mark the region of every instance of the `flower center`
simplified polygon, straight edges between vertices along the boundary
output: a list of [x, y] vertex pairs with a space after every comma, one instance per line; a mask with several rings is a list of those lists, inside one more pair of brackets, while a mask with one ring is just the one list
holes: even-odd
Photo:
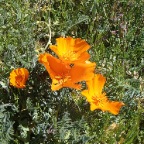
[[105, 104], [107, 100], [105, 97], [99, 96], [93, 96], [92, 99], [92, 103], [98, 106], [103, 107], [104, 106], [104, 102]]
[[63, 59], [68, 60], [76, 60], [77, 58], [77, 56], [75, 52], [73, 51], [67, 51], [67, 52], [63, 54]]
[[53, 82], [54, 85], [61, 85], [67, 81], [70, 80], [70, 76], [55, 76], [55, 78]]

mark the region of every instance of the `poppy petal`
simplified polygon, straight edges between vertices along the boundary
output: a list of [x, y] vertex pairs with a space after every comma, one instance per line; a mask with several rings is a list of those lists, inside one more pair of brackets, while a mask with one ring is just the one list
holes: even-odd
[[76, 83], [82, 81], [87, 81], [93, 78], [94, 77], [94, 73], [95, 65], [97, 64], [93, 63], [88, 64], [80, 63], [76, 63], [72, 68], [70, 72], [71, 77], [72, 81]]
[[84, 62], [90, 58], [90, 55], [86, 52], [90, 47], [90, 45], [85, 41], [79, 38], [73, 39], [75, 38], [69, 37], [65, 38], [61, 37], [56, 39], [56, 45], [50, 45], [50, 49], [54, 51], [61, 60], [69, 62], [75, 62], [79, 61], [80, 62]]
[[113, 114], [116, 115], [119, 113], [121, 107], [124, 106], [124, 103], [122, 102], [113, 101], [109, 101], [107, 104], [108, 109], [107, 110]]
[[10, 81], [10, 85], [11, 85], [17, 88], [23, 88], [27, 85], [25, 85], [27, 80], [29, 76], [29, 73], [27, 69], [23, 68], [19, 68], [15, 69], [11, 72], [9, 77]]

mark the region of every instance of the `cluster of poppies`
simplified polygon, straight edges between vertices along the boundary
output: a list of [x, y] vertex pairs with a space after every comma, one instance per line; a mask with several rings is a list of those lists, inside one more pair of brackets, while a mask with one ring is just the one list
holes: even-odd
[[[86, 82], [87, 89], [81, 91], [81, 94], [86, 97], [87, 100], [90, 104], [90, 110], [92, 111], [96, 109], [100, 109], [103, 111], [108, 111], [115, 115], [119, 113], [120, 109], [124, 104], [123, 102], [111, 101], [108, 99], [105, 92], [103, 92], [103, 88], [106, 81], [105, 77], [103, 75], [99, 74], [95, 74], [94, 70], [95, 72], [96, 63], [91, 62], [89, 61], [90, 55], [87, 51], [90, 47], [90, 46], [86, 41], [79, 38], [65, 37], [67, 38], [61, 37], [56, 39], [56, 45], [50, 45], [49, 48], [55, 53], [56, 57], [55, 57], [48, 53], [44, 53], [39, 55], [38, 61], [42, 64], [43, 64], [46, 69], [48, 72], [52, 80], [51, 89], [53, 91], [58, 90], [64, 87], [71, 88], [79, 90], [81, 90], [82, 85], [82, 82]], [[19, 68], [14, 70], [10, 73], [10, 84], [18, 88], [24, 88], [29, 75], [29, 73], [27, 69], [23, 68]]]

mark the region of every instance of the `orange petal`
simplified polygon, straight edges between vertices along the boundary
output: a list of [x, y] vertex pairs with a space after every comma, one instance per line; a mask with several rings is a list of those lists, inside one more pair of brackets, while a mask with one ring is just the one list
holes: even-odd
[[18, 69], [14, 69], [10, 74], [10, 78], [9, 76], [10, 81], [10, 85], [11, 85], [17, 88], [24, 88], [25, 86], [25, 84], [29, 76], [29, 73], [27, 69], [23, 68], [16, 68]]
[[58, 90], [65, 87], [72, 88], [79, 90], [80, 90], [81, 86], [80, 84], [76, 84], [72, 82], [69, 80], [66, 81], [61, 83], [58, 81], [54, 79], [53, 78], [51, 88], [53, 91]]
[[53, 82], [52, 83], [52, 90], [57, 90], [63, 87], [67, 87], [71, 88], [80, 89], [81, 87], [81, 85], [77, 84], [79, 82], [89, 80], [94, 76], [95, 63], [89, 63], [91, 62], [85, 63], [76, 63], [72, 66], [70, 66], [70, 63], [66, 63], [58, 59], [47, 53], [43, 54], [42, 53], [39, 57], [39, 62], [43, 64], [46, 68], [51, 77]]
[[102, 90], [104, 86], [106, 80], [105, 77], [104, 77], [100, 74], [95, 74], [94, 78], [91, 80], [86, 82], [88, 87], [88, 90], [85, 90], [80, 93], [85, 96], [87, 99], [87, 100], [90, 104], [90, 110], [92, 111], [96, 109], [101, 109], [103, 111], [108, 111], [113, 114], [116, 115], [119, 113], [120, 109], [124, 104], [125, 103], [114, 101], [109, 101], [108, 98], [107, 98], [105, 93], [102, 93]]
[[56, 58], [49, 54], [47, 57], [48, 63], [49, 63], [49, 67], [57, 74], [62, 75], [63, 74], [67, 74], [68, 72], [71, 68], [69, 65]]
[[54, 51], [59, 57], [63, 57], [67, 52], [68, 50], [72, 50], [73, 48], [74, 42], [72, 42], [73, 39], [69, 37], [65, 38], [61, 37], [56, 39], [56, 44], [58, 45], [50, 45], [50, 49]]
[[45, 54], [40, 54], [39, 58], [39, 62], [43, 64], [47, 70], [50, 75], [50, 76], [52, 79], [56, 77], [54, 76], [58, 76], [63, 75], [68, 73], [71, 67], [68, 65], [64, 63], [60, 60], [47, 53], [43, 53]]
[[108, 109], [107, 110], [111, 113], [115, 115], [117, 115], [119, 112], [121, 107], [125, 105], [124, 104], [123, 102], [112, 101], [109, 101], [107, 104]]
[[84, 90], [80, 93], [87, 98], [90, 96], [89, 93], [89, 91], [88, 90]]
[[94, 86], [94, 90], [96, 95], [98, 95], [102, 93], [102, 90], [106, 81], [105, 77], [104, 76], [100, 74], [96, 74], [94, 78], [94, 84], [93, 82]]
[[93, 78], [94, 74], [95, 65], [97, 64], [93, 63], [88, 64], [84, 63], [75, 63], [70, 72], [71, 78], [74, 83], [76, 83], [82, 81], [87, 81]]
[[86, 52], [90, 47], [90, 46], [86, 41], [82, 40], [79, 38], [73, 39], [75, 38], [69, 37], [65, 38], [61, 37], [56, 39], [56, 44], [58, 45], [51, 45], [50, 48], [52, 50], [56, 53], [61, 60], [65, 61], [74, 62], [78, 61], [81, 62], [81, 61], [84, 62], [90, 58], [90, 55]]
[[98, 106], [92, 103], [90, 103], [90, 110], [93, 111], [96, 109], [100, 109]]
[[119, 113], [120, 109], [124, 104], [125, 103], [114, 101], [106, 101], [108, 100], [101, 102], [103, 103], [99, 102], [98, 104], [96, 104], [92, 102], [90, 102], [90, 110], [92, 111], [96, 109], [99, 109], [103, 111], [108, 111], [113, 114], [116, 115]]
[[104, 77], [100, 74], [95, 74], [94, 78], [91, 80], [86, 82], [86, 84], [87, 84], [90, 95], [99, 95], [97, 96], [101, 95], [102, 91], [103, 88], [106, 80], [105, 77]]
[[88, 50], [90, 47], [90, 46], [86, 41], [79, 38], [77, 38], [76, 37], [75, 42], [74, 48], [75, 46], [74, 50], [77, 52], [83, 53], [83, 52]]
[[[51, 88], [53, 90], [58, 90], [63, 87], [67, 87], [71, 88], [80, 89], [81, 87], [82, 86], [76, 83], [76, 82], [71, 79], [71, 74], [70, 72], [72, 69], [73, 68], [68, 65], [70, 64], [65, 63], [49, 54], [45, 53], [46, 54], [41, 54], [39, 57], [39, 62], [41, 62], [46, 68], [52, 79], [52, 83]], [[81, 80], [80, 78], [79, 82]]]
[[87, 53], [89, 52], [83, 52], [82, 54], [78, 54], [77, 52], [77, 60], [74, 61], [74, 63], [79, 62], [79, 63], [83, 63], [84, 62], [90, 58], [90, 54]]

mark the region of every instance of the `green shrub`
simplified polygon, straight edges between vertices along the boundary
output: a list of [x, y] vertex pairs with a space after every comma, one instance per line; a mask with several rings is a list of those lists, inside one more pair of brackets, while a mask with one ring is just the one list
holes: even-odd
[[[109, 144], [122, 143], [127, 144], [144, 143], [144, 99], [143, 94], [144, 88], [143, 73], [144, 69], [143, 48], [144, 36], [142, 18], [144, 12], [142, 0], [127, 0], [92, 0], [71, 0], [67, 1], [57, 0], [53, 1], [49, 0], [33, 0], [21, 1], [1, 0], [0, 5], [0, 89], [0, 143], [5, 144], [11, 143], [18, 144], [39, 144], [56, 143], [77, 144], [81, 143], [92, 144]], [[62, 36], [71, 36], [84, 39], [92, 46], [89, 52], [91, 55], [91, 60], [97, 64], [96, 72], [101, 73], [107, 77], [107, 82], [105, 88], [108, 97], [112, 100], [119, 100], [124, 102], [125, 104], [120, 113], [116, 116], [106, 112], [104, 113], [98, 110], [91, 112], [88, 104], [78, 91], [72, 89], [64, 88], [58, 91], [52, 92], [50, 88], [51, 80], [48, 74], [43, 67], [37, 61], [38, 54], [45, 51], [50, 53], [49, 44], [54, 44], [56, 38]], [[25, 89], [17, 89], [9, 85], [9, 75], [12, 69], [25, 66], [30, 72], [30, 76]]]

